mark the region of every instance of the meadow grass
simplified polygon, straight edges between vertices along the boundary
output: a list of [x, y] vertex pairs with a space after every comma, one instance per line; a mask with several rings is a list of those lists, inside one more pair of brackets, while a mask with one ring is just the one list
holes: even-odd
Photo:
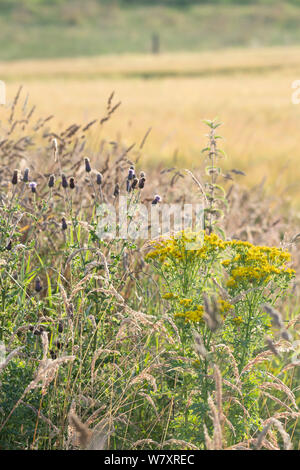
[[[227, 50], [216, 52], [164, 54], [158, 56], [144, 55], [126, 55], [57, 60], [2, 62], [0, 66], [0, 74], [7, 84], [8, 101], [11, 102], [20, 82], [42, 115], [54, 115], [53, 126], [59, 130], [63, 124], [73, 124], [76, 120], [88, 121], [105, 113], [106, 97], [113, 91], [122, 103], [113, 120], [107, 123], [106, 138], [111, 141], [123, 139], [128, 145], [140, 143], [146, 131], [151, 127], [150, 137], [144, 146], [143, 160], [146, 164], [196, 167], [202, 158], [199, 149], [205, 139], [202, 119], [208, 116], [218, 117], [226, 123], [223, 130], [224, 148], [228, 156], [223, 163], [224, 169], [238, 168], [246, 173], [245, 180], [251, 184], [266, 177], [268, 187], [282, 194], [294, 204], [299, 204], [299, 172], [297, 162], [299, 158], [298, 132], [300, 116], [300, 107], [291, 103], [292, 89], [290, 84], [300, 76], [299, 54], [300, 50], [297, 46], [265, 49]], [[96, 149], [103, 135], [98, 129], [89, 136], [89, 146]]]
[[102, 2], [97, 0], [48, 2], [35, 2], [28, 0], [21, 1], [0, 2], [0, 35], [2, 42], [7, 45], [0, 50], [0, 59], [7, 60], [29, 58], [73, 57], [115, 53], [150, 53], [153, 33], [160, 35], [160, 47], [162, 52], [195, 51], [227, 47], [288, 45], [299, 43], [300, 38], [299, 29], [300, 7], [294, 2], [255, 2], [255, 4], [218, 4], [190, 5], [183, 8], [171, 6], [153, 5], [145, 5], [141, 2], [134, 2], [131, 7], [122, 5], [118, 1], [110, 2]]
[[[38, 118], [20, 88], [9, 108], [3, 111], [0, 132], [0, 293], [1, 385], [0, 444], [3, 449], [166, 449], [220, 450], [225, 449], [299, 449], [299, 369], [298, 350], [299, 318], [299, 216], [292, 210], [287, 212], [281, 197], [265, 198], [263, 184], [258, 184], [251, 190], [241, 188], [236, 182], [236, 172], [223, 173], [220, 122], [206, 119], [207, 135], [202, 163], [193, 171], [146, 169], [141, 159], [145, 138], [137, 148], [108, 140], [105, 127], [117, 114], [118, 104], [113, 95], [109, 96], [101, 120], [69, 126], [57, 132], [52, 128], [50, 120]], [[136, 239], [119, 235], [105, 237], [111, 226], [105, 215], [121, 205], [121, 197], [125, 197], [127, 210], [118, 221], [127, 234], [131, 225], [136, 233], [140, 223], [138, 202], [157, 214], [164, 210], [164, 203], [203, 203], [204, 225], [178, 232], [173, 226], [160, 237], [152, 235]], [[93, 151], [88, 147], [87, 127], [101, 129], [102, 145]]]

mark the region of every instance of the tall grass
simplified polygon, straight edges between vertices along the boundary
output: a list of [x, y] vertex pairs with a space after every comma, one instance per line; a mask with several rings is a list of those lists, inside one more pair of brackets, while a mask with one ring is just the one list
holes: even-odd
[[[103, 140], [97, 153], [87, 152], [86, 131], [103, 126], [113, 117], [119, 103], [110, 95], [103, 118], [83, 124], [74, 124], [57, 134], [50, 129], [50, 118], [35, 119], [33, 108], [27, 108], [20, 89], [1, 127], [0, 281], [1, 285], [0, 333], [8, 354], [0, 366], [1, 386], [0, 442], [3, 449], [68, 449], [81, 447], [93, 449], [290, 449], [299, 447], [299, 378], [297, 366], [298, 288], [293, 271], [289, 268], [287, 250], [292, 254], [293, 268], [298, 269], [299, 262], [294, 214], [280, 215], [280, 208], [272, 209], [272, 202], [263, 197], [262, 187], [244, 191], [234, 183], [234, 172], [211, 177], [219, 166], [210, 162], [206, 177], [203, 164], [193, 174], [183, 169], [166, 169], [160, 172], [148, 171], [145, 177], [141, 157], [148, 132], [138, 148]], [[173, 270], [164, 265], [158, 274], [145, 261], [153, 256], [141, 242], [119, 238], [101, 240], [97, 235], [101, 200], [117, 207], [120, 195], [127, 193], [129, 207], [139, 200], [149, 206], [161, 196], [163, 201], [176, 202], [208, 200], [206, 211], [209, 263], [200, 264], [183, 249], [172, 251]], [[232, 269], [252, 266], [248, 246], [257, 258], [258, 266], [265, 270], [265, 253], [271, 253], [268, 264], [274, 271], [270, 280], [263, 272], [258, 281], [251, 276], [239, 279]], [[220, 256], [223, 246], [233, 250], [224, 271]], [[165, 282], [177, 296], [175, 306], [165, 294]], [[235, 275], [236, 287], [227, 283]], [[214, 130], [210, 136], [210, 146], [216, 137]], [[172, 243], [171, 233], [162, 243]], [[210, 128], [215, 129], [215, 121], [207, 121]], [[258, 245], [278, 246], [271, 250]], [[198, 310], [197, 318], [188, 312]]]

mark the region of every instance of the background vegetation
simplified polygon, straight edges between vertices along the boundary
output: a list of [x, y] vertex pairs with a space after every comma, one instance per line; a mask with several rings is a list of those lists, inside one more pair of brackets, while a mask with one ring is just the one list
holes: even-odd
[[188, 1], [158, 1], [154, 2], [138, 1], [57, 0], [53, 1], [41, 0], [14, 0], [10, 1], [0, 0], [0, 38], [1, 42], [0, 59], [5, 60], [28, 58], [42, 58], [69, 57], [115, 53], [147, 53], [151, 51], [153, 34], [160, 35], [160, 51], [197, 51], [205, 49], [242, 46], [253, 47], [271, 45], [285, 45], [299, 43], [300, 5], [298, 1], [282, 2], [278, 1], [216, 1], [210, 2]]

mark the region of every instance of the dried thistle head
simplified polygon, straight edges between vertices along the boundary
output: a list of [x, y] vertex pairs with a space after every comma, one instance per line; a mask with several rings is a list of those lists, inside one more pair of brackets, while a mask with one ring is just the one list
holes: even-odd
[[62, 222], [61, 220], [62, 224], [61, 227], [63, 231], [67, 229], [67, 223], [65, 217], [62, 217]]
[[37, 277], [35, 281], [35, 290], [36, 292], [40, 292], [42, 289], [43, 288], [42, 285], [41, 281], [39, 277]]
[[134, 168], [133, 166], [130, 166], [128, 173], [127, 179], [130, 181], [134, 179], [135, 175]]
[[68, 182], [66, 177], [65, 174], [62, 174], [62, 186], [64, 189], [68, 188]]
[[96, 176], [96, 181], [97, 185], [101, 186], [102, 184], [102, 182], [103, 178], [101, 173], [99, 171]]
[[152, 205], [157, 205], [160, 201], [161, 203], [161, 197], [159, 195], [155, 195], [153, 201], [152, 200]]
[[88, 157], [85, 157], [84, 161], [85, 163], [85, 170], [87, 173], [91, 172], [91, 168], [90, 161]]
[[75, 181], [74, 177], [70, 177], [69, 183], [70, 189], [75, 189]]
[[131, 190], [137, 189], [136, 188], [137, 186], [139, 181], [138, 180], [137, 178], [134, 178], [131, 186]]
[[143, 175], [143, 177], [141, 177], [139, 181], [138, 186], [140, 189], [143, 189], [145, 184], [146, 179]]
[[14, 170], [11, 182], [12, 182], [13, 185], [17, 185], [18, 183], [18, 170]]
[[48, 187], [50, 188], [54, 187], [55, 181], [55, 177], [54, 175], [50, 175], [48, 183]]
[[30, 182], [29, 184], [30, 190], [31, 188], [32, 193], [36, 193], [37, 183], [35, 182]]
[[25, 183], [27, 183], [29, 180], [29, 168], [27, 168], [24, 170], [23, 181]]

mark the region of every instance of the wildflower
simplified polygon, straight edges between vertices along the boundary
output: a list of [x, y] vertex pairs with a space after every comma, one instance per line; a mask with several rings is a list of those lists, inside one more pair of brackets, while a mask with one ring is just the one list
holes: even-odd
[[50, 175], [48, 183], [48, 187], [51, 188], [54, 186], [55, 181], [55, 177], [54, 175]]
[[24, 170], [23, 181], [25, 183], [27, 183], [29, 180], [29, 168], [27, 168]]
[[42, 286], [41, 281], [39, 277], [37, 277], [35, 283], [35, 290], [36, 292], [40, 292], [42, 290]]
[[231, 320], [234, 324], [238, 326], [239, 325], [243, 322], [242, 318], [241, 316], [237, 316], [233, 318], [231, 319], [233, 320]]
[[190, 310], [185, 312], [175, 314], [175, 317], [181, 317], [185, 320], [186, 324], [188, 322], [199, 322], [203, 320], [204, 309], [202, 305], [198, 305], [194, 310]]
[[170, 292], [165, 293], [162, 297], [164, 299], [168, 300], [176, 298], [177, 296]]
[[184, 306], [188, 306], [189, 305], [193, 302], [192, 299], [188, 299], [184, 298], [185, 299], [181, 299], [179, 303]]
[[66, 177], [63, 173], [62, 176], [62, 186], [65, 190], [68, 186], [68, 182]]
[[134, 168], [135, 167], [131, 166], [128, 172], [128, 174], [127, 178], [129, 181], [133, 180], [135, 176], [134, 172]]
[[32, 193], [36, 193], [37, 183], [35, 182], [31, 182], [30, 181], [29, 186], [31, 189]]
[[75, 187], [75, 182], [74, 177], [71, 177], [69, 181], [69, 183], [70, 189], [74, 189]]
[[218, 302], [221, 314], [222, 314], [226, 313], [234, 308], [232, 304], [229, 303], [229, 302], [222, 299], [219, 299]]
[[161, 203], [161, 197], [159, 195], [155, 195], [155, 196], [152, 202], [152, 205], [155, 205], [159, 203], [160, 201]]
[[136, 178], [134, 178], [132, 183], [131, 188], [133, 190], [137, 187], [138, 183], [138, 179]]
[[12, 180], [12, 184], [15, 185], [18, 183], [18, 170], [14, 170]]
[[62, 333], [64, 328], [63, 323], [61, 320], [58, 322], [58, 332], [61, 333]]
[[88, 159], [87, 157], [84, 159], [85, 163], [85, 170], [87, 173], [91, 172], [91, 169], [89, 157]]
[[62, 221], [62, 229], [63, 231], [67, 229], [67, 223], [65, 218], [63, 216]]
[[96, 177], [96, 181], [97, 185], [101, 186], [103, 177], [102, 178], [102, 174], [99, 172], [98, 172]]
[[144, 176], [140, 178], [138, 185], [139, 188], [142, 189], [144, 188], [145, 182], [146, 180]]

